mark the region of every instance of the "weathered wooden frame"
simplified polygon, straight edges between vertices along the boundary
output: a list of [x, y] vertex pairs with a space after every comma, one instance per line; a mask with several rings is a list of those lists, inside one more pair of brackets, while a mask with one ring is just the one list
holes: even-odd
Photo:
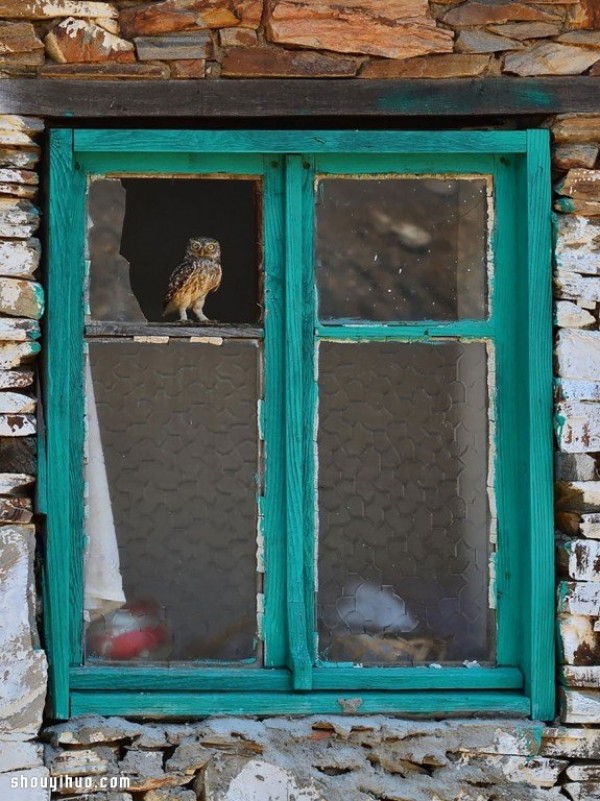
[[[270, 714], [344, 711], [357, 705], [360, 712], [521, 714], [550, 720], [554, 714], [551, 332], [550, 207], [549, 141], [547, 131], [422, 133], [371, 131], [148, 131], [55, 129], [50, 132], [50, 204], [46, 380], [48, 513], [48, 537], [45, 570], [45, 620], [54, 715], [62, 718], [86, 712], [132, 715]], [[195, 666], [133, 668], [81, 666], [83, 519], [81, 455], [83, 443], [82, 337], [86, 174], [151, 174], [245, 173], [264, 177], [265, 288], [267, 308], [265, 328], [266, 390], [262, 422], [267, 444], [267, 493], [259, 502], [266, 545], [265, 669]], [[354, 340], [391, 338], [420, 341], [446, 336], [494, 339], [499, 367], [498, 494], [501, 521], [497, 564], [498, 610], [498, 668], [363, 668], [315, 665], [312, 584], [313, 543], [310, 510], [312, 419], [316, 399], [311, 369], [315, 327], [318, 335]], [[496, 278], [493, 317], [482, 322], [320, 327], [314, 320], [311, 229], [296, 222], [312, 219], [312, 177], [314, 170], [412, 173], [482, 173], [494, 175], [497, 223], [494, 241]]]

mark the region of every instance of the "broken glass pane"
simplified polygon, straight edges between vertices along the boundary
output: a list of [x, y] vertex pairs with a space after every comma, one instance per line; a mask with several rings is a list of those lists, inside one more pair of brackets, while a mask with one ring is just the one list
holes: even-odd
[[211, 320], [227, 323], [258, 323], [261, 318], [260, 295], [260, 181], [256, 179], [234, 178], [127, 178], [100, 179], [90, 182], [88, 202], [89, 222], [88, 246], [90, 262], [89, 303], [91, 319], [99, 321], [140, 321], [165, 322], [174, 320], [176, 315], [163, 316], [163, 303], [172, 271], [183, 262], [189, 240], [195, 237], [209, 237], [220, 242], [222, 275], [221, 286], [207, 296], [205, 312]]
[[321, 658], [370, 664], [397, 664], [493, 660], [493, 620], [488, 607], [488, 573], [490, 530], [487, 489], [488, 439], [486, 344], [448, 341], [438, 344], [386, 342], [350, 343], [321, 342], [319, 361], [320, 389], [318, 448], [319, 533], [318, 538], [318, 615], [319, 649]]
[[482, 319], [486, 315], [487, 292], [486, 288], [488, 184], [485, 178], [349, 178], [319, 178], [316, 187], [316, 245], [315, 262], [319, 315], [322, 321], [345, 319], [391, 321]]
[[227, 342], [221, 345], [171, 341], [167, 344], [98, 341], [89, 343], [89, 354], [99, 428], [96, 436], [93, 431], [94, 420], [88, 392], [88, 494], [93, 492], [94, 470], [105, 463], [113, 525], [106, 515], [98, 516], [89, 497], [86, 527], [91, 551], [114, 555], [115, 536], [126, 605], [115, 603], [116, 610], [94, 618], [87, 631], [87, 657], [116, 661], [217, 659], [238, 660], [257, 658], [257, 612], [256, 501], [260, 471], [257, 420], [260, 350], [256, 342]]

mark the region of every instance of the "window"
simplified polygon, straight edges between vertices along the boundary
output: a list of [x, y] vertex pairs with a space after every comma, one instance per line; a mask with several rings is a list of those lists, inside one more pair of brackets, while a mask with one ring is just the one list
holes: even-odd
[[[445, 133], [60, 130], [51, 133], [49, 256], [46, 384], [47, 536], [44, 582], [54, 710], [58, 717], [87, 712], [176, 715], [346, 712], [554, 714], [552, 662], [551, 355], [548, 139], [546, 131]], [[186, 323], [161, 317], [161, 299], [190, 237], [212, 237], [220, 243], [223, 283], [206, 301], [207, 323]]]

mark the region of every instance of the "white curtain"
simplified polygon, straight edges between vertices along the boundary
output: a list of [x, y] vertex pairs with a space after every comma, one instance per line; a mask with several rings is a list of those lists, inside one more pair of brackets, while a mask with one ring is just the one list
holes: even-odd
[[116, 532], [112, 510], [108, 481], [101, 439], [89, 359], [86, 355], [85, 386], [87, 421], [87, 457], [85, 471], [87, 491], [87, 514], [85, 524], [87, 543], [84, 564], [84, 609], [87, 619], [91, 620], [115, 610], [125, 603]]

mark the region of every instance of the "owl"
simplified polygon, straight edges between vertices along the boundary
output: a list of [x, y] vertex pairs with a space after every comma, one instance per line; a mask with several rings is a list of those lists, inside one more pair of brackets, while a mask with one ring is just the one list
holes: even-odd
[[209, 322], [203, 311], [204, 304], [207, 296], [210, 292], [218, 289], [222, 278], [222, 272], [220, 260], [220, 245], [218, 241], [205, 237], [193, 237], [188, 242], [184, 259], [180, 265], [174, 269], [170, 277], [168, 288], [163, 305], [163, 316], [169, 313], [177, 311], [179, 315], [179, 322], [188, 322], [187, 310], [191, 308], [197, 319], [201, 322]]

